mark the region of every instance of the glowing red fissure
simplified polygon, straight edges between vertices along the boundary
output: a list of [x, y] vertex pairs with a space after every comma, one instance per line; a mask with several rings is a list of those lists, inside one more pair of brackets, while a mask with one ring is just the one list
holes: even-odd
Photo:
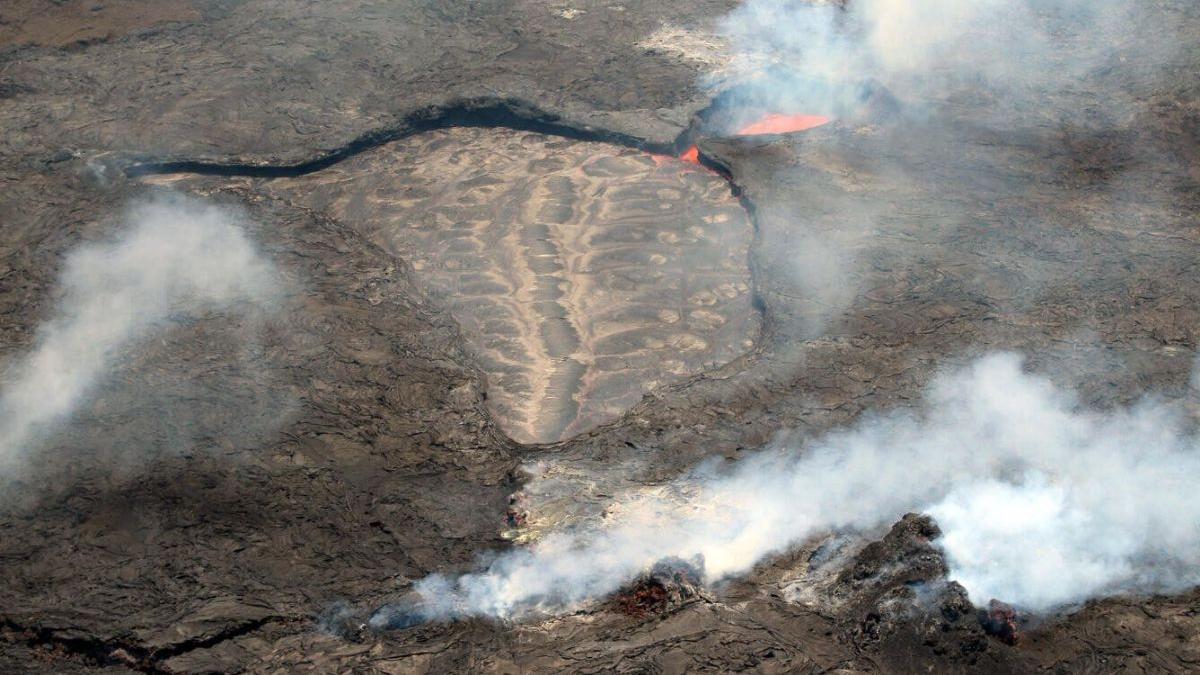
[[[799, 132], [822, 126], [831, 122], [831, 118], [821, 115], [810, 115], [802, 114], [788, 115], [776, 113], [770, 113], [735, 132], [736, 136], [748, 136]], [[693, 145], [680, 155], [679, 160], [697, 165], [701, 164], [698, 147]]]
[[818, 115], [788, 115], [772, 113], [738, 130], [735, 135], [742, 136], [747, 136], [767, 134], [779, 134], [803, 131], [825, 125], [832, 121], [829, 117]]

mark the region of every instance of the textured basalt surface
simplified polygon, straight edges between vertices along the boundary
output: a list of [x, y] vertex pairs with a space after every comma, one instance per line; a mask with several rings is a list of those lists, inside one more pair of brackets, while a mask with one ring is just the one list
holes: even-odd
[[51, 2], [40, 0], [9, 0], [0, 10], [0, 45], [32, 45], [62, 47], [82, 47], [88, 44], [115, 39], [165, 23], [194, 21], [201, 18], [200, 12], [188, 0], [166, 0], [162, 2], [142, 3], [132, 0], [120, 0], [100, 2], [93, 0], [66, 0]]
[[[754, 237], [734, 276], [752, 270], [750, 292], [762, 312], [756, 345], [705, 337], [734, 350], [656, 388], [610, 422], [548, 447], [515, 444], [497, 416], [483, 352], [410, 248], [428, 234], [398, 239], [393, 214], [437, 214], [419, 198], [401, 205], [385, 163], [433, 171], [396, 153], [404, 143], [444, 159], [498, 139], [532, 138], [560, 159], [539, 187], [547, 205], [553, 171], [587, 167], [581, 137], [668, 150], [709, 99], [694, 83], [711, 64], [649, 38], [702, 28], [732, 3], [629, 0], [622, 2], [194, 1], [199, 17], [110, 32], [106, 39], [64, 49], [10, 42], [0, 52], [0, 360], [18, 359], [54, 303], [54, 280], [66, 251], [117, 230], [123, 203], [161, 184], [243, 206], [259, 225], [250, 233], [294, 284], [284, 312], [256, 329], [254, 368], [246, 368], [237, 320], [219, 315], [177, 324], [125, 358], [95, 398], [39, 454], [34, 474], [0, 480], [0, 672], [698, 672], [1031, 672], [1192, 671], [1200, 660], [1200, 595], [1104, 599], [1044, 620], [1011, 646], [982, 633], [915, 520], [846, 544], [847, 579], [812, 541], [704, 594], [631, 616], [601, 602], [574, 615], [520, 624], [472, 621], [352, 635], [324, 630], [319, 618], [346, 604], [348, 617], [393, 600], [424, 574], [472, 569], [482, 553], [515, 545], [502, 537], [509, 494], [524, 488], [530, 528], [597, 517], [622, 491], [652, 490], [702, 460], [740, 457], [786, 428], [798, 439], [852, 422], [863, 411], [911, 405], [935, 368], [990, 348], [1028, 351], [1031, 367], [1079, 390], [1086, 406], [1119, 406], [1148, 391], [1198, 406], [1188, 386], [1200, 327], [1199, 53], [1187, 41], [1152, 78], [1143, 78], [1142, 59], [1158, 45], [1121, 40], [1111, 68], [1031, 107], [1006, 106], [968, 91], [894, 92], [924, 112], [911, 118], [844, 120], [793, 138], [699, 139], [705, 157], [729, 173], [755, 217]], [[455, 130], [410, 137], [439, 111], [465, 111], [467, 102], [508, 101], [530, 130], [551, 121], [576, 137], [561, 142], [503, 130]], [[126, 178], [120, 168], [141, 162], [185, 161], [247, 167], [289, 167], [327, 156], [345, 162], [278, 181], [240, 175]], [[683, 189], [701, 175], [659, 170], [648, 156], [607, 148], [631, 173]], [[1153, 3], [1164, 24], [1195, 36], [1200, 16], [1191, 2]], [[1082, 123], [1078, 114], [1096, 100], [1130, 102], [1122, 114]], [[654, 239], [650, 247], [669, 262], [696, 250]], [[935, 587], [934, 603], [913, 607], [911, 582]], [[728, 199], [728, 189], [695, 185], [691, 194]], [[520, 465], [547, 467], [527, 485]], [[342, 192], [327, 182], [334, 174], [356, 185]], [[423, 249], [432, 266], [454, 258]]]
[[751, 305], [748, 251], [753, 228], [725, 180], [704, 169], [641, 151], [504, 129], [461, 128], [415, 135], [303, 177], [266, 182], [261, 190], [338, 219], [390, 253], [408, 261], [433, 298], [456, 318], [487, 377], [489, 407], [508, 435], [521, 442], [556, 442], [615, 418], [657, 386], [727, 363], [752, 345], [757, 333], [757, 314]]

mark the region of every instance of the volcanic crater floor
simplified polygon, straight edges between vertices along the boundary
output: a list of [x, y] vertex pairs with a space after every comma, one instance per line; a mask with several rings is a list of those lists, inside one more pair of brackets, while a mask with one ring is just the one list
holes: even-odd
[[[821, 542], [807, 542], [700, 596], [667, 584], [631, 613], [610, 600], [546, 621], [435, 623], [347, 640], [318, 621], [332, 607], [366, 612], [396, 600], [427, 574], [477, 570], [483, 558], [562, 526], [594, 522], [645, 492], [659, 491], [700, 462], [735, 461], [789, 433], [800, 442], [871, 412], [915, 405], [936, 369], [979, 350], [1018, 350], [1097, 408], [1124, 406], [1145, 393], [1184, 397], [1200, 339], [1200, 187], [1195, 48], [1153, 84], [1136, 82], [1138, 55], [1073, 88], [1088, 96], [1046, 99], [993, 129], [997, 111], [974, 91], [895, 92], [934, 111], [926, 123], [834, 123], [790, 137], [698, 140], [699, 150], [728, 169], [754, 213], [754, 228], [720, 176], [628, 148], [498, 128], [424, 131], [354, 155], [355, 139], [407, 135], [428, 112], [470, 100], [515, 101], [528, 115], [667, 147], [711, 101], [696, 85], [707, 63], [642, 44], [656, 29], [675, 34], [727, 14], [735, 2], [643, 0], [591, 4], [554, 2], [196, 0], [100, 26], [133, 3], [57, 3], [91, 30], [80, 44], [68, 22], [35, 40], [12, 35], [39, 27], [22, 19], [0, 32], [0, 261], [0, 358], [19, 360], [55, 307], [57, 274], [74, 248], [119, 233], [125, 206], [163, 185], [247, 212], [247, 233], [292, 283], [286, 310], [252, 330], [221, 314], [180, 321], [120, 362], [117, 375], [41, 450], [32, 475], [0, 482], [0, 672], [1163, 672], [1193, 672], [1200, 661], [1200, 590], [1167, 597], [1099, 599], [1047, 619], [1015, 645], [987, 636], [963, 596], [947, 592], [928, 612], [888, 613], [916, 582], [946, 588], [944, 570], [919, 518], [862, 537], [880, 544], [845, 551], [855, 575], [845, 579]], [[188, 162], [287, 169], [341, 150], [346, 160], [305, 176], [267, 180], [236, 175], [125, 178], [122, 161]], [[1131, 91], [1140, 115], [1080, 126], [1076, 112]], [[1174, 23], [1195, 34], [1200, 18], [1194, 3], [1165, 0]], [[513, 493], [529, 516], [508, 541]], [[827, 270], [845, 270], [833, 290], [822, 287]]]

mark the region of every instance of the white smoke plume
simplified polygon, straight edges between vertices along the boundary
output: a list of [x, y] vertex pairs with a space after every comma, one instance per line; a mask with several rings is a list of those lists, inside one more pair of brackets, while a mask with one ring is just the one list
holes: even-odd
[[526, 548], [500, 555], [483, 571], [452, 579], [435, 575], [418, 582], [416, 604], [382, 609], [373, 620], [377, 626], [468, 616], [518, 617], [530, 613], [566, 611], [613, 592], [662, 558], [702, 559], [706, 582], [743, 573], [765, 558], [828, 531], [863, 532], [886, 526], [908, 511], [928, 511], [940, 522], [951, 577], [961, 582], [977, 604], [996, 597], [1033, 611], [1047, 610], [1098, 595], [1175, 590], [1200, 583], [1200, 529], [1195, 525], [1200, 509], [1193, 482], [1200, 469], [1200, 444], [1169, 405], [1148, 400], [1128, 409], [1101, 413], [1081, 408], [1074, 398], [1044, 378], [1024, 373], [1018, 355], [1003, 353], [986, 356], [965, 369], [938, 377], [929, 387], [923, 413], [904, 412], [864, 419], [853, 428], [824, 436], [799, 449], [773, 448], [729, 467], [707, 466], [673, 485], [669, 495], [626, 500], [599, 531], [551, 534]]
[[[945, 149], [948, 159], [970, 169], [980, 127], [1000, 130], [1108, 127], [1126, 123], [1147, 106], [1144, 85], [1165, 72], [1179, 44], [1189, 44], [1190, 37], [1175, 35], [1168, 12], [1145, 3], [1094, 0], [747, 0], [719, 21], [716, 31], [728, 57], [722, 63], [708, 64], [700, 85], [713, 93], [715, 101], [706, 114], [707, 133], [729, 134], [768, 113], [825, 115], [862, 131], [891, 120], [909, 133], [870, 135], [869, 145], [883, 151], [852, 160], [847, 170], [865, 183], [874, 176], [920, 184], [925, 177], [910, 172], [908, 145]], [[803, 298], [807, 337], [822, 332], [857, 297], [867, 256], [888, 255], [896, 265], [905, 253], [871, 247], [881, 216], [870, 205], [888, 203], [834, 190], [826, 194], [812, 191], [793, 204], [761, 205], [763, 217], [772, 207], [779, 222], [796, 222], [785, 243], [763, 253], [764, 261], [775, 269], [791, 271], [784, 297]], [[837, 227], [820, 227], [816, 221], [822, 213], [837, 213]], [[868, 171], [859, 171], [856, 162], [873, 163]], [[968, 220], [972, 214], [945, 213], [948, 221], [959, 215]], [[979, 176], [992, 175], [981, 165]], [[806, 171], [801, 161], [794, 172]], [[898, 144], [888, 153], [886, 143]], [[842, 143], [826, 138], [819, 143]]]
[[[1035, 101], [1049, 91], [1061, 95], [1087, 75], [1121, 67], [1121, 55], [1131, 49], [1160, 52], [1148, 58], [1158, 64], [1170, 57], [1170, 24], [1137, 3], [1101, 0], [853, 0], [847, 3], [811, 2], [800, 0], [748, 0], [723, 19], [718, 30], [730, 46], [731, 62], [707, 75], [705, 84], [714, 89], [737, 88], [729, 93], [744, 107], [777, 111], [837, 114], [858, 104], [859, 87], [867, 82], [881, 84], [901, 98], [912, 102], [931, 92], [938, 96], [961, 85], [978, 95], [1000, 95], [1009, 103]], [[1092, 109], [1116, 102], [1092, 100]]]
[[66, 258], [60, 280], [60, 297], [51, 316], [38, 328], [33, 349], [10, 363], [0, 385], [0, 467], [11, 469], [49, 432], [69, 418], [99, 382], [112, 372], [123, 352], [164, 325], [171, 316], [232, 308], [248, 303], [258, 307], [270, 306], [281, 287], [272, 264], [260, 255], [242, 228], [242, 216], [234, 211], [191, 198], [176, 195], [159, 197], [133, 205], [124, 216], [126, 226], [115, 240], [81, 246]]

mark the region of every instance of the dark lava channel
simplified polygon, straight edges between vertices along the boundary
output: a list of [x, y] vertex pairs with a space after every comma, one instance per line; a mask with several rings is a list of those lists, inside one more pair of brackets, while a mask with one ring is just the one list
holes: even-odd
[[311, 160], [292, 164], [221, 163], [181, 159], [132, 158], [120, 168], [126, 176], [135, 177], [158, 174], [187, 173], [202, 175], [258, 177], [296, 177], [320, 171], [371, 149], [421, 132], [458, 127], [500, 128], [529, 131], [580, 141], [602, 142], [662, 154], [676, 154], [686, 146], [689, 132], [685, 132], [671, 145], [650, 142], [627, 134], [576, 123], [515, 99], [478, 98], [419, 110], [407, 116], [397, 125], [372, 131], [342, 146]]

